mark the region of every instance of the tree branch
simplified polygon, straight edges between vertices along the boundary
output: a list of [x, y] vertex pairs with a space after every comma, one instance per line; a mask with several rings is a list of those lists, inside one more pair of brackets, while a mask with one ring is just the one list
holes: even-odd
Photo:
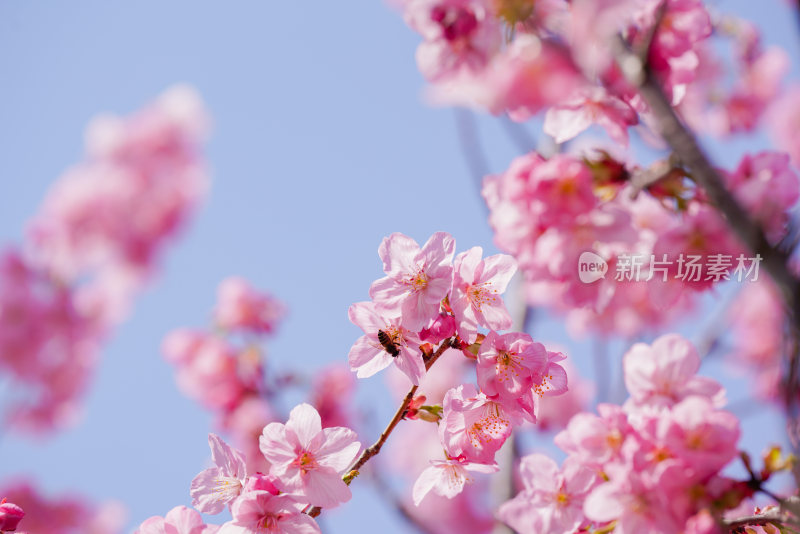
[[[348, 486], [358, 474], [358, 470], [374, 456], [378, 454], [385, 443], [399, 422], [405, 418], [408, 408], [419, 386], [414, 384], [408, 392], [389, 423], [376, 442], [369, 447], [365, 449], [359, 457], [347, 471], [343, 479]], [[452, 346], [452, 337], [444, 341], [433, 355], [424, 363], [427, 371], [445, 351]], [[321, 512], [320, 506], [315, 506], [307, 513], [312, 517], [317, 517]]]
[[[800, 327], [800, 282], [788, 267], [789, 253], [781, 247], [772, 246], [763, 229], [746, 211], [725, 186], [722, 179], [700, 147], [694, 136], [679, 118], [665, 94], [655, 74], [646, 62], [647, 53], [634, 53], [621, 36], [617, 36], [615, 46], [616, 59], [628, 81], [635, 86], [650, 108], [657, 132], [668, 143], [685, 167], [691, 169], [692, 178], [705, 190], [711, 202], [725, 218], [728, 224], [747, 249], [761, 257], [765, 269], [774, 281], [782, 297], [796, 337]], [[797, 388], [797, 358], [790, 359], [786, 392], [786, 406], [790, 407], [794, 405]]]

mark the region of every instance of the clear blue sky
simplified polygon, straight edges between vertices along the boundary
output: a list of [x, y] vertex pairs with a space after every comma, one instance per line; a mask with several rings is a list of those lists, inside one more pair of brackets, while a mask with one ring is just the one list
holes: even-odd
[[[0, 481], [15, 473], [33, 474], [47, 490], [60, 493], [73, 490], [97, 499], [116, 498], [129, 506], [131, 528], [150, 515], [162, 515], [174, 505], [189, 504], [188, 483], [206, 463], [210, 416], [175, 390], [173, 371], [162, 359], [158, 347], [165, 333], [176, 326], [206, 324], [218, 281], [231, 274], [242, 275], [288, 302], [291, 315], [270, 347], [277, 364], [288, 367], [290, 361], [311, 369], [337, 359], [343, 361], [359, 330], [348, 322], [346, 312], [350, 303], [366, 299], [369, 284], [381, 274], [376, 250], [382, 237], [398, 230], [423, 241], [437, 229], [454, 234], [459, 252], [477, 244], [494, 252], [484, 209], [458, 147], [452, 110], [430, 109], [419, 100], [423, 84], [413, 58], [418, 39], [396, 13], [379, 1], [315, 2], [99, 1], [47, 2], [0, 0], [0, 245], [18, 241], [49, 186], [65, 168], [82, 158], [83, 127], [98, 112], [130, 113], [174, 82], [187, 82], [198, 88], [213, 115], [214, 129], [207, 153], [213, 175], [212, 192], [190, 229], [170, 251], [155, 284], [138, 299], [129, 321], [120, 327], [107, 347], [89, 396], [84, 423], [48, 442], [33, 442], [5, 434], [0, 437]], [[406, 532], [403, 526], [373, 501], [365, 484], [355, 484], [356, 499], [329, 517], [325, 532]], [[794, 21], [785, 2], [717, 2], [718, 7], [747, 11], [766, 29], [766, 41], [781, 43], [797, 57]], [[481, 134], [493, 170], [502, 170], [517, 152], [496, 120], [481, 119]], [[381, 377], [361, 382], [360, 400], [378, 403], [388, 413]], [[772, 418], [754, 418], [759, 435], [747, 443], [756, 451], [780, 432]], [[575, 359], [586, 370], [584, 345], [572, 344]], [[737, 144], [735, 149], [764, 147], [763, 138]], [[731, 399], [744, 395], [732, 381]], [[0, 378], [0, 405], [8, 384]], [[715, 156], [730, 157], [726, 149], [715, 147]], [[552, 337], [564, 340], [557, 325]]]

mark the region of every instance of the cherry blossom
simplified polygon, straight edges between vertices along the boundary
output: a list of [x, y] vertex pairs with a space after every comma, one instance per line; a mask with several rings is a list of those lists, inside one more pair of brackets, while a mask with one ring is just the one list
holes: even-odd
[[510, 329], [512, 320], [500, 296], [505, 290], [516, 269], [514, 259], [506, 255], [496, 255], [481, 259], [482, 251], [481, 247], [475, 247], [455, 257], [453, 286], [450, 297], [450, 305], [456, 318], [460, 337], [468, 343], [474, 342], [479, 325], [496, 331]]
[[205, 470], [194, 478], [191, 485], [192, 505], [201, 512], [212, 514], [220, 513], [226, 505], [231, 503], [241, 494], [247, 475], [245, 461], [242, 453], [230, 447], [216, 434], [210, 433], [208, 439], [212, 454], [212, 460], [216, 466]]
[[261, 451], [270, 463], [270, 474], [277, 479], [276, 484], [280, 490], [302, 502], [329, 508], [349, 500], [351, 496], [350, 488], [340, 478], [359, 452], [361, 446], [352, 430], [342, 427], [322, 428], [320, 414], [309, 404], [300, 404], [291, 410], [287, 424], [271, 423], [265, 426], [259, 442]]
[[288, 496], [276, 496], [266, 491], [250, 491], [235, 502], [232, 508], [233, 520], [224, 524], [219, 530], [217, 534], [253, 534], [258, 533], [281, 534], [320, 534], [320, 529], [316, 522], [308, 515], [301, 513], [303, 507]]
[[[358, 378], [367, 378], [384, 369], [394, 363], [413, 383], [418, 384], [426, 372], [419, 346], [421, 342], [418, 335], [404, 326], [404, 317], [383, 315], [372, 301], [352, 304], [348, 312], [350, 320], [364, 331], [365, 335], [358, 339], [350, 350], [348, 357], [351, 369], [356, 371]], [[384, 332], [397, 351], [396, 356], [388, 352], [379, 339], [379, 332]]]
[[403, 326], [412, 331], [418, 331], [427, 325], [436, 315], [439, 310], [440, 303], [450, 289], [453, 276], [452, 260], [455, 248], [455, 241], [448, 233], [436, 232], [421, 249], [414, 240], [400, 233], [395, 233], [383, 240], [379, 248], [379, 253], [387, 276], [374, 282], [370, 288], [370, 296], [374, 301], [378, 310], [388, 313], [401, 314], [403, 319]]
[[467, 472], [489, 473], [496, 472], [498, 468], [496, 464], [490, 465], [469, 462], [464, 460], [430, 460], [431, 465], [420, 474], [415, 483], [412, 491], [414, 504], [418, 506], [428, 493], [432, 491], [437, 494], [448, 498], [452, 498], [462, 492], [465, 485], [473, 481]]
[[586, 521], [583, 512], [583, 501], [599, 479], [596, 472], [576, 461], [568, 459], [560, 471], [554, 460], [540, 454], [535, 454], [522, 458], [520, 470], [525, 490], [503, 505], [498, 512], [499, 517], [522, 534], [532, 534], [538, 532], [572, 532]]

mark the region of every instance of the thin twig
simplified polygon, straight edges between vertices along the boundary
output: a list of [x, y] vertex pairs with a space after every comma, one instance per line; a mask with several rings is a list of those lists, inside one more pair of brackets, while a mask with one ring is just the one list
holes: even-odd
[[[393, 417], [376, 442], [372, 445], [364, 450], [359, 457], [347, 471], [343, 479], [348, 486], [357, 475], [360, 468], [370, 460], [373, 456], [377, 455], [399, 422], [405, 418], [408, 408], [419, 386], [414, 384], [406, 395]], [[428, 370], [448, 348], [451, 348], [452, 339], [446, 339], [440, 346], [434, 354], [425, 362], [426, 370]], [[321, 511], [321, 507], [315, 506], [307, 513], [312, 517], [317, 517]]]

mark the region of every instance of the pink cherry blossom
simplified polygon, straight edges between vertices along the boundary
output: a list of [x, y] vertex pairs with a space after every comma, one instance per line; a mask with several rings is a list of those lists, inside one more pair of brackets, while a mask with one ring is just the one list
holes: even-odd
[[465, 384], [451, 390], [446, 394], [442, 405], [443, 409], [442, 418], [438, 426], [440, 438], [448, 456], [452, 458], [463, 458], [470, 462], [489, 464], [493, 463], [495, 454], [511, 434], [512, 428], [512, 417], [501, 404], [491, 400], [477, 390], [473, 384]]
[[21, 507], [11, 502], [7, 502], [7, 498], [3, 498], [0, 502], [0, 531], [15, 531], [19, 523], [24, 518], [25, 513]]
[[419, 47], [416, 54], [418, 66], [425, 77], [432, 81], [473, 74], [481, 71], [500, 48], [502, 37], [499, 21], [491, 14], [491, 4], [486, 0], [408, 0], [405, 10], [405, 17], [409, 25], [422, 34], [424, 41]]
[[535, 375], [543, 372], [548, 362], [547, 352], [542, 344], [534, 342], [527, 334], [513, 333], [501, 335], [491, 331], [483, 341], [479, 350], [477, 370], [479, 388], [489, 397], [513, 400], [542, 383], [537, 384], [534, 379]]
[[279, 321], [285, 314], [284, 305], [268, 294], [257, 291], [243, 278], [231, 277], [222, 281], [218, 289], [218, 299], [214, 314], [216, 323], [223, 329], [248, 331], [259, 334], [269, 334], [275, 330]]
[[789, 153], [795, 166], [800, 165], [800, 142], [796, 135], [800, 121], [800, 85], [794, 84], [780, 97], [773, 101], [767, 113], [768, 132], [778, 148]]
[[453, 286], [449, 301], [457, 322], [460, 337], [469, 344], [475, 341], [478, 325], [494, 330], [505, 330], [511, 328], [512, 320], [500, 295], [505, 291], [511, 278], [516, 270], [516, 264], [512, 257], [507, 255], [496, 255], [481, 259], [482, 251], [481, 247], [475, 247], [455, 257]]
[[460, 460], [431, 460], [430, 465], [420, 474], [415, 483], [412, 492], [414, 504], [418, 506], [429, 492], [433, 492], [444, 497], [452, 498], [462, 492], [465, 485], [472, 481], [467, 471], [482, 473], [492, 473], [498, 470], [497, 464], [487, 465]]
[[[348, 357], [351, 369], [356, 371], [358, 378], [366, 378], [384, 369], [393, 363], [415, 384], [419, 384], [426, 371], [419, 345], [421, 341], [418, 335], [404, 326], [404, 318], [384, 315], [373, 302], [362, 302], [351, 305], [348, 314], [351, 321], [362, 329], [365, 333], [351, 348]], [[387, 335], [397, 350], [395, 357], [387, 351], [378, 338], [381, 331]]]
[[374, 282], [370, 289], [370, 296], [374, 301], [379, 311], [395, 315], [402, 314], [402, 325], [412, 331], [418, 331], [425, 327], [438, 313], [441, 301], [450, 290], [453, 276], [452, 260], [455, 248], [455, 241], [448, 233], [436, 232], [421, 249], [414, 240], [400, 233], [395, 233], [383, 240], [379, 248], [379, 253], [384, 265], [384, 272], [388, 275]]
[[668, 334], [658, 338], [649, 346], [643, 343], [637, 343], [624, 355], [623, 362], [625, 384], [631, 396], [629, 403], [632, 408], [650, 407], [657, 408], [672, 406], [688, 396], [695, 395], [706, 397], [716, 406], [721, 406], [725, 401], [724, 389], [715, 380], [696, 376], [700, 363], [699, 355], [690, 342], [676, 334]]
[[177, 506], [168, 512], [165, 517], [154, 516], [144, 521], [135, 532], [134, 534], [209, 534], [215, 531], [216, 527], [211, 528], [203, 523], [202, 518], [198, 512], [185, 506]]
[[[230, 409], [236, 406], [248, 389], [248, 385], [240, 375], [239, 355], [236, 348], [223, 339], [203, 332], [190, 333], [185, 330], [179, 330], [167, 336], [162, 348], [167, 358], [178, 365], [176, 379], [180, 390], [189, 397], [196, 400], [210, 409]], [[253, 380], [254, 376], [247, 376], [248, 382]]]
[[201, 512], [212, 514], [220, 513], [226, 505], [231, 503], [241, 494], [247, 475], [245, 460], [241, 452], [231, 448], [216, 434], [211, 433], [208, 438], [215, 467], [204, 470], [193, 479], [191, 486], [192, 505]]
[[695, 477], [702, 480], [715, 473], [737, 456], [737, 448], [740, 432], [738, 419], [731, 413], [721, 410], [716, 410], [707, 398], [694, 396], [686, 398], [672, 408], [669, 416], [660, 418], [658, 425], [659, 440], [664, 448], [691, 469]]
[[302, 506], [288, 496], [276, 496], [266, 491], [252, 491], [245, 494], [235, 502], [232, 508], [233, 521], [223, 524], [217, 534], [254, 534], [258, 533], [271, 534], [317, 534], [321, 532], [316, 522], [308, 515], [302, 513]]
[[673, 534], [680, 531], [681, 522], [673, 516], [668, 504], [670, 496], [657, 485], [655, 479], [647, 473], [638, 473], [634, 470], [627, 470], [624, 474], [614, 477], [611, 482], [602, 483], [590, 493], [584, 504], [584, 512], [587, 518], [596, 522], [605, 523], [613, 520], [617, 521], [614, 531], [620, 534], [638, 534], [644, 532], [659, 534]]
[[271, 423], [265, 426], [259, 442], [261, 451], [271, 464], [270, 474], [277, 479], [275, 484], [281, 491], [294, 497], [301, 502], [329, 508], [348, 501], [351, 496], [350, 488], [340, 478], [358, 454], [361, 447], [353, 430], [342, 427], [322, 428], [320, 414], [309, 404], [301, 404], [292, 409], [287, 424]]
[[26, 516], [20, 526], [29, 534], [121, 534], [126, 531], [125, 527], [127, 511], [121, 503], [113, 501], [94, 503], [74, 490], [56, 495], [48, 495], [42, 492], [33, 481], [26, 479], [19, 479], [5, 482], [0, 488], [0, 495], [24, 510]]
[[586, 522], [583, 512], [583, 502], [599, 478], [596, 472], [573, 460], [567, 459], [561, 470], [552, 459], [541, 454], [534, 454], [522, 458], [520, 470], [525, 489], [509, 502], [503, 504], [498, 512], [498, 517], [522, 534], [534, 534], [540, 532], [572, 532]]
[[784, 330], [785, 313], [780, 296], [772, 283], [766, 279], [745, 285], [730, 308], [729, 316], [731, 322], [732, 352], [738, 363], [744, 367], [748, 373], [753, 373], [752, 385], [755, 392], [760, 398], [783, 402], [782, 387], [780, 383], [781, 362], [786, 341]]
[[622, 446], [627, 436], [633, 431], [628, 421], [627, 415], [620, 406], [606, 404], [600, 404], [597, 408], [599, 416], [588, 413], [580, 413], [574, 416], [568, 424], [566, 429], [555, 436], [554, 443], [571, 456], [580, 460], [587, 465], [595, 465], [600, 466], [605, 463], [619, 458], [622, 452]]
[[626, 146], [628, 142], [627, 127], [636, 125], [638, 121], [637, 115], [633, 108], [623, 100], [612, 95], [601, 87], [582, 88], [563, 102], [549, 109], [545, 115], [544, 132], [554, 137], [556, 143], [562, 143], [575, 137], [593, 124], [597, 124], [603, 127], [614, 142]]
[[770, 239], [777, 242], [785, 235], [789, 218], [787, 211], [795, 205], [800, 197], [800, 182], [796, 173], [791, 169], [788, 155], [784, 153], [764, 151], [753, 155], [744, 155], [735, 171], [727, 174], [727, 182], [733, 193], [743, 206], [754, 218], [762, 223]]

